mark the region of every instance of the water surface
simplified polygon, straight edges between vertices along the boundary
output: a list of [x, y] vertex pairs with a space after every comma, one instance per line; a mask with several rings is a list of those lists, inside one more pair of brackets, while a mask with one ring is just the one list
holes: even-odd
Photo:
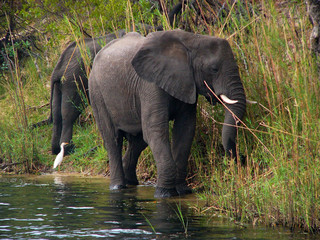
[[191, 207], [198, 200], [194, 194], [183, 199], [155, 200], [153, 196], [155, 187], [142, 185], [119, 191], [109, 191], [109, 184], [108, 179], [99, 177], [87, 177], [76, 175], [65, 175], [56, 173], [42, 176], [0, 176], [0, 239], [235, 239], [275, 239], [279, 240], [294, 239], [316, 239], [315, 236], [293, 233], [285, 229], [258, 228], [242, 227], [222, 218], [197, 216]]

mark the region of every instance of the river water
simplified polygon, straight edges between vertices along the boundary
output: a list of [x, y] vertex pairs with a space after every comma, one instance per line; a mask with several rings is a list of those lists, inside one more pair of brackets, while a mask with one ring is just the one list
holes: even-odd
[[119, 191], [109, 191], [109, 183], [107, 178], [95, 177], [87, 177], [76, 175], [67, 175], [56, 173], [42, 176], [0, 176], [0, 239], [233, 239], [275, 239], [279, 240], [294, 239], [316, 239], [316, 236], [294, 233], [282, 228], [276, 229], [261, 227], [239, 226], [223, 218], [198, 216], [193, 212], [192, 207], [198, 200], [194, 194], [182, 199], [155, 200], [153, 196], [155, 187], [142, 185]]

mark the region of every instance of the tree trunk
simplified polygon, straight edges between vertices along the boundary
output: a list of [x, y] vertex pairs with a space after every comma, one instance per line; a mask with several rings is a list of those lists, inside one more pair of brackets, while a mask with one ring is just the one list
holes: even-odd
[[313, 26], [313, 29], [310, 38], [312, 50], [314, 51], [317, 57], [319, 56], [320, 52], [320, 40], [319, 42], [320, 34], [320, 1], [318, 0], [306, 0], [308, 15], [309, 13], [310, 20]]

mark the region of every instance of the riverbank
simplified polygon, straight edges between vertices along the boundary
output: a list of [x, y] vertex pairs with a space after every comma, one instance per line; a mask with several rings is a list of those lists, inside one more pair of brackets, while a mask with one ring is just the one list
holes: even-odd
[[[320, 84], [317, 69], [318, 60], [312, 53], [309, 38], [312, 27], [309, 21], [304, 1], [277, 2], [262, 0], [252, 5], [247, 1], [239, 1], [226, 7], [227, 11], [216, 19], [211, 18], [219, 12], [202, 5], [200, 18], [192, 7], [186, 7], [184, 13], [176, 19], [176, 27], [203, 34], [211, 34], [228, 39], [238, 62], [241, 76], [248, 99], [257, 101], [257, 104], [248, 105], [244, 123], [238, 131], [238, 147], [245, 160], [243, 164], [225, 159], [221, 142], [221, 131], [224, 113], [222, 106], [210, 106], [203, 97], [199, 98], [196, 135], [192, 147], [189, 163], [188, 182], [200, 198], [207, 201], [207, 207], [199, 207], [199, 212], [206, 214], [211, 210], [216, 211], [240, 222], [272, 226], [281, 225], [310, 232], [320, 232], [320, 201], [319, 197], [320, 181], [319, 172], [320, 140]], [[0, 167], [2, 172], [27, 173], [37, 174], [51, 170], [54, 159], [50, 145], [52, 124], [34, 129], [30, 129], [30, 125], [48, 118], [49, 112], [50, 89], [48, 87], [50, 76], [61, 53], [70, 41], [81, 41], [84, 35], [83, 28], [93, 36], [99, 36], [111, 31], [132, 26], [135, 21], [158, 25], [162, 24], [166, 29], [170, 28], [165, 16], [158, 11], [148, 11], [147, 1], [141, 1], [139, 6], [133, 4], [129, 9], [126, 1], [111, 1], [103, 9], [77, 5], [64, 7], [64, 17], [49, 15], [48, 20], [41, 22], [26, 11], [20, 10], [21, 16], [32, 22], [31, 27], [39, 29], [37, 44], [40, 51], [35, 48], [26, 48], [30, 56], [21, 60], [14, 54], [20, 46], [6, 47], [8, 57], [12, 53], [10, 66], [2, 67], [0, 96]], [[76, 147], [74, 153], [64, 159], [60, 171], [72, 171], [93, 174], [108, 174], [107, 152], [105, 151], [89, 106], [82, 114], [74, 129], [73, 143]], [[155, 180], [156, 170], [151, 151], [148, 149], [141, 154], [138, 165], [138, 175], [140, 182]], [[41, 18], [47, 13], [41, 13], [41, 7], [29, 6], [38, 11]], [[117, 15], [117, 22], [107, 21]]]

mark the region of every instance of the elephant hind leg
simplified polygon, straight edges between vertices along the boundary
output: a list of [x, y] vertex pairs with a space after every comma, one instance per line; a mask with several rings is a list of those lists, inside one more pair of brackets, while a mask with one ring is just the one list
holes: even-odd
[[137, 179], [136, 170], [138, 159], [142, 151], [147, 147], [147, 143], [143, 140], [142, 134], [137, 134], [139, 135], [135, 136], [128, 134], [127, 137], [128, 143], [128, 147], [124, 156], [123, 161], [123, 165], [126, 183], [130, 185], [137, 185], [139, 184]]
[[51, 105], [52, 113], [52, 119], [53, 123], [52, 138], [51, 142], [52, 148], [52, 154], [58, 154], [60, 151], [60, 140], [62, 128], [62, 120], [61, 107], [62, 95], [61, 97], [60, 83], [55, 83], [53, 86], [52, 107]]
[[126, 188], [126, 185], [124, 172], [122, 162], [122, 152], [123, 134], [119, 132], [114, 138], [110, 138], [110, 137], [107, 138], [103, 137], [105, 147], [108, 153], [109, 160], [110, 176], [111, 181], [110, 185], [110, 189], [112, 190]]
[[[119, 131], [115, 129], [105, 105], [104, 105], [102, 96], [100, 94], [96, 93], [98, 96], [91, 96], [92, 103], [92, 107], [97, 125], [102, 137], [104, 144], [104, 146], [108, 154], [109, 161], [110, 175], [111, 182], [110, 183], [110, 189], [112, 190], [126, 188], [125, 177], [122, 162], [122, 147], [123, 139], [124, 135], [122, 131]], [[95, 97], [98, 99], [95, 101]], [[99, 109], [99, 111], [96, 110]]]

